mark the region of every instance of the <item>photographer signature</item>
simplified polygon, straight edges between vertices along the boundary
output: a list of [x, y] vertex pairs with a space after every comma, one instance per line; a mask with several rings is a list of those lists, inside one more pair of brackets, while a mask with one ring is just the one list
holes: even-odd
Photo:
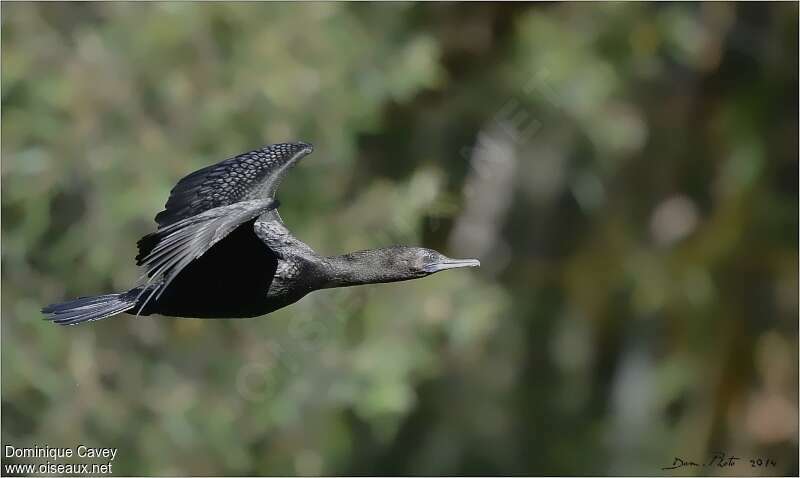
[[[744, 458], [726, 454], [725, 452], [716, 452], [711, 456], [710, 460], [704, 463], [699, 463], [676, 456], [670, 466], [663, 467], [662, 470], [672, 470], [687, 467], [711, 467], [724, 468], [736, 466]], [[767, 468], [776, 466], [775, 460], [768, 458], [751, 458], [741, 463], [749, 463], [752, 468]]]

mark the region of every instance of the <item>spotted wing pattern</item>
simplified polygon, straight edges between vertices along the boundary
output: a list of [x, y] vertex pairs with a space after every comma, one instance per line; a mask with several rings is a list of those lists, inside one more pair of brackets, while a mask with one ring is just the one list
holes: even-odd
[[241, 154], [192, 173], [181, 179], [173, 189], [163, 211], [155, 217], [157, 224], [161, 228], [217, 207], [233, 204], [244, 200], [273, 198], [276, 190], [285, 174], [298, 160], [311, 152], [314, 148], [307, 143], [295, 142], [270, 145]]

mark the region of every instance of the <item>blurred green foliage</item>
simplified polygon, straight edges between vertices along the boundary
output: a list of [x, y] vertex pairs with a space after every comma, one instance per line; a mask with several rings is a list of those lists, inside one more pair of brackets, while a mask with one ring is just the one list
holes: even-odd
[[[798, 280], [798, 20], [796, 4], [561, 4], [3, 3], [2, 20], [2, 444], [120, 447], [113, 471], [129, 475], [166, 474], [659, 474], [677, 456], [700, 462], [715, 450], [778, 461], [774, 469], [700, 469], [690, 473], [798, 474]], [[396, 243], [423, 244], [453, 255], [479, 255], [485, 266], [406, 283], [317, 292], [291, 307], [257, 320], [203, 321], [122, 317], [65, 329], [41, 320], [40, 306], [67, 298], [126, 289], [136, 278], [135, 241], [149, 231], [174, 182], [195, 169], [262, 144], [298, 139], [315, 143], [315, 153], [292, 172], [279, 192], [283, 218], [298, 236], [326, 255]]]

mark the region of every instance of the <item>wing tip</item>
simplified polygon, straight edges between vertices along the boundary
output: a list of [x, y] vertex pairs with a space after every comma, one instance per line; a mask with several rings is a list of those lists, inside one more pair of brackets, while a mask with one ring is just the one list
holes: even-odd
[[298, 141], [294, 144], [296, 145], [302, 148], [302, 149], [305, 154], [309, 154], [313, 152], [314, 151], [314, 147], [312, 143], [302, 141]]

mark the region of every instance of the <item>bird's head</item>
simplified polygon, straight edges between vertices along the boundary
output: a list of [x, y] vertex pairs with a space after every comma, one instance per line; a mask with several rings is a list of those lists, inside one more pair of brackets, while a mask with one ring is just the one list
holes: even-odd
[[476, 267], [481, 265], [477, 259], [453, 259], [445, 256], [433, 250], [425, 248], [404, 246], [393, 246], [383, 248], [359, 251], [332, 257], [326, 259], [327, 270], [323, 275], [325, 282], [322, 288], [339, 287], [364, 284], [403, 281], [421, 278], [444, 270], [465, 267]]
[[382, 250], [380, 265], [397, 280], [403, 280], [421, 278], [444, 270], [467, 267], [480, 267], [480, 261], [476, 259], [456, 259], [450, 258], [434, 250], [420, 247], [395, 246]]

